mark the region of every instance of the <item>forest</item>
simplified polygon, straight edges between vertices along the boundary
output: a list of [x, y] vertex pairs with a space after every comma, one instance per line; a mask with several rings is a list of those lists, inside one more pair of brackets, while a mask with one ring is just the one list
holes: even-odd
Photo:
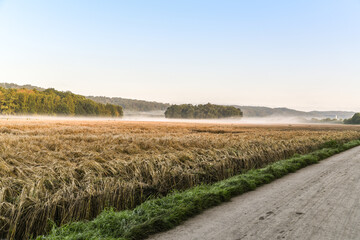
[[194, 119], [217, 118], [240, 117], [244, 116], [241, 110], [232, 106], [226, 106], [216, 105], [208, 103], [209, 104], [199, 105], [186, 104], [178, 105], [170, 105], [165, 112], [165, 118], [184, 118]]
[[[93, 96], [86, 96], [86, 98], [102, 104], [109, 104], [121, 106], [124, 111], [142, 112], [153, 111], [164, 111], [171, 105], [167, 103], [163, 103], [152, 101], [138, 100], [134, 99], [130, 99], [118, 97]], [[8, 83], [2, 82], [4, 83], [0, 83], [0, 87], [7, 89], [11, 88], [18, 89], [27, 89], [41, 91], [45, 91], [46, 89], [41, 87], [35, 86], [28, 84], [24, 85], [20, 85], [12, 83]]]
[[77, 95], [70, 92], [65, 92], [57, 91], [54, 89], [47, 89], [39, 92], [37, 89], [24, 89], [6, 88], [0, 87], [0, 113], [10, 115], [17, 114], [21, 115], [30, 114], [58, 115], [83, 116], [113, 116], [115, 117], [123, 115], [122, 107], [111, 104], [103, 104], [95, 102], [80, 95]]
[[345, 119], [344, 122], [346, 124], [360, 124], [360, 113], [355, 113], [353, 117], [349, 119]]

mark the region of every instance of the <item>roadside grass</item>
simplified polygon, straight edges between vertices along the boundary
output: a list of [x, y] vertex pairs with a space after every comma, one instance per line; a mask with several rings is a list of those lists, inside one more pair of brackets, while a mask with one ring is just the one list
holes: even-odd
[[322, 160], [336, 154], [354, 147], [360, 145], [360, 140], [354, 140], [347, 143], [340, 144], [335, 141], [331, 141], [325, 144], [323, 149], [304, 155], [296, 155], [289, 159], [283, 160], [270, 164], [263, 168], [251, 170], [222, 181], [209, 185], [202, 185], [180, 192], [174, 192], [164, 197], [146, 201], [134, 209], [121, 211], [117, 212], [111, 209], [104, 210], [98, 217], [91, 221], [87, 221], [75, 222], [59, 227], [54, 226], [48, 236], [40, 236], [36, 240], [93, 240], [97, 239], [108, 240], [120, 240], [143, 239], [152, 234], [171, 229], [187, 219], [211, 207], [218, 205], [223, 202], [227, 201], [232, 197], [253, 190], [258, 187], [311, 164], [317, 163]]

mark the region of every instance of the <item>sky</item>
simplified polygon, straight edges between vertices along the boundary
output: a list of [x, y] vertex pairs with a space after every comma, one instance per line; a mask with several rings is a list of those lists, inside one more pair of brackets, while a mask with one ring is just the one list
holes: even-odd
[[150, 100], [171, 103], [204, 103], [284, 107], [294, 108], [300, 110], [345, 110], [360, 111], [359, 97], [360, 79], [360, 0], [271, 0], [236, 0], [174, 0], [170, 1], [148, 0], [51, 0], [0, 0], [0, 82], [28, 84], [86, 95], [95, 95]]

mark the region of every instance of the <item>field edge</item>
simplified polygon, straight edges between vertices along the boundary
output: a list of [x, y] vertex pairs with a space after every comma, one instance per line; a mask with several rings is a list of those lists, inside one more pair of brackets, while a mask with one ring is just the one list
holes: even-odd
[[134, 209], [116, 212], [111, 209], [104, 210], [98, 217], [91, 221], [73, 222], [60, 227], [54, 226], [48, 236], [40, 236], [36, 238], [37, 240], [78, 239], [105, 239], [109, 240], [144, 239], [150, 235], [171, 229], [178, 225], [189, 218], [200, 213], [205, 210], [229, 200], [233, 197], [255, 189], [260, 186], [269, 183], [290, 173], [349, 149], [360, 145], [360, 140], [355, 140], [341, 144], [334, 141], [329, 142], [325, 148], [303, 155], [295, 155], [294, 157], [276, 162], [259, 169], [255, 169], [212, 184], [197, 186], [187, 190], [179, 192], [174, 192], [164, 197], [146, 201]]

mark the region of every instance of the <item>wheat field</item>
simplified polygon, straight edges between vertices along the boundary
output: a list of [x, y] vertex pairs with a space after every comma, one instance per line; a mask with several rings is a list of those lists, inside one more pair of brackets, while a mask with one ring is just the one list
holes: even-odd
[[360, 128], [340, 125], [253, 125], [147, 122], [129, 122], [109, 120], [27, 120], [1, 119], [0, 124], [0, 238], [17, 239], [26, 239], [48, 231], [51, 227], [50, 223], [60, 225], [70, 221], [95, 218], [105, 207], [112, 207], [118, 210], [132, 208], [150, 197], [161, 196], [175, 189], [185, 189], [201, 183], [209, 183], [224, 179], [252, 168], [257, 168], [278, 160], [290, 157], [296, 153], [303, 154], [320, 148], [330, 141], [344, 142], [360, 138]]

